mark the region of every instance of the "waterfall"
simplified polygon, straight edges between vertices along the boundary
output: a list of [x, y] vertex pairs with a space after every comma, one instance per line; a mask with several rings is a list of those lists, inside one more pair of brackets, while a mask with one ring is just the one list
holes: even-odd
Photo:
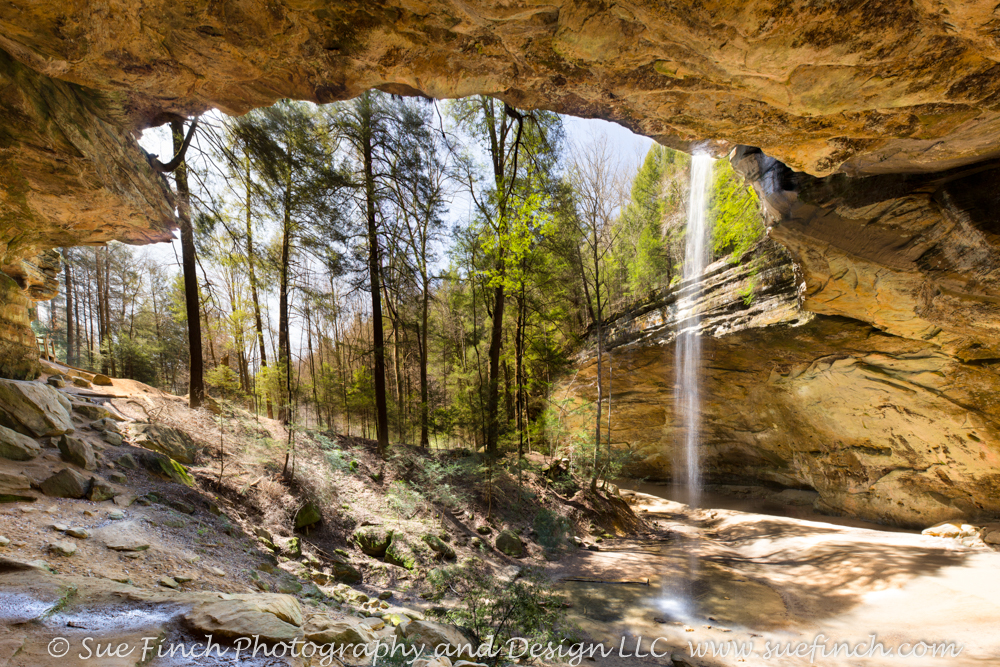
[[[701, 339], [699, 333], [700, 315], [696, 308], [700, 292], [700, 278], [706, 265], [706, 214], [708, 194], [714, 160], [710, 156], [695, 154], [691, 159], [689, 205], [687, 219], [685, 256], [683, 266], [683, 279], [677, 308], [676, 371], [675, 415], [679, 415], [684, 442], [678, 453], [683, 457], [675, 456], [675, 471], [685, 471], [683, 481], [686, 486], [687, 502], [691, 507], [697, 507], [700, 501], [701, 478], [698, 445], [700, 429], [699, 367], [701, 355]], [[675, 472], [675, 483], [682, 480]]]

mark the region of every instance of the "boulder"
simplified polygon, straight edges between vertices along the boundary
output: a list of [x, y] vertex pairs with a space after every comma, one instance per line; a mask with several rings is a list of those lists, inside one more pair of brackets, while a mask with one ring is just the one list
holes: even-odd
[[158, 424], [133, 424], [132, 429], [135, 436], [134, 440], [136, 444], [153, 451], [161, 453], [182, 464], [190, 465], [197, 462], [197, 446], [191, 437], [185, 432]]
[[198, 632], [228, 638], [251, 637], [257, 636], [264, 642], [288, 642], [301, 636], [301, 608], [296, 599], [286, 595], [259, 594], [237, 595], [221, 594], [219, 600], [205, 601], [194, 606], [184, 617], [185, 623]]
[[921, 534], [930, 536], [956, 538], [962, 534], [962, 529], [958, 526], [950, 522], [946, 522], [928, 528], [923, 530]]
[[23, 475], [0, 472], [0, 502], [31, 502], [37, 499], [31, 488], [31, 482], [27, 477]]
[[120, 493], [120, 491], [100, 477], [95, 476], [91, 478], [91, 487], [88, 496], [89, 501], [100, 502], [112, 499]]
[[275, 583], [275, 590], [277, 593], [290, 594], [296, 594], [301, 592], [303, 588], [302, 583], [293, 575], [283, 571], [278, 577]]
[[63, 460], [78, 466], [86, 470], [96, 470], [97, 464], [93, 450], [89, 444], [79, 439], [64, 434], [57, 442]]
[[75, 432], [69, 411], [64, 401], [68, 401], [55, 388], [39, 382], [35, 382], [0, 379], [0, 424], [27, 435], [38, 437], [59, 435]]
[[115, 460], [115, 464], [120, 467], [127, 469], [134, 470], [138, 468], [138, 465], [134, 458], [131, 454], [126, 454]]
[[100, 386], [113, 386], [112, 380], [108, 376], [101, 374], [95, 374], [92, 380], [93, 384]]
[[102, 436], [105, 442], [112, 446], [121, 446], [123, 442], [122, 436], [118, 433], [113, 431], [108, 430], [103, 432]]
[[72, 541], [64, 540], [60, 540], [54, 542], [49, 545], [49, 550], [53, 553], [59, 556], [71, 556], [76, 553], [77, 547]]
[[400, 624], [396, 629], [397, 636], [406, 639], [410, 645], [418, 647], [423, 646], [425, 654], [435, 654], [435, 652], [454, 658], [469, 660], [473, 660], [476, 647], [462, 633], [457, 627], [425, 620], [415, 620], [407, 624]]
[[108, 475], [109, 480], [113, 483], [118, 484], [126, 484], [128, 481], [127, 476], [120, 472], [113, 472]]
[[303, 630], [306, 640], [321, 645], [333, 644], [337, 649], [341, 646], [351, 646], [357, 644], [368, 644], [377, 639], [371, 627], [361, 619], [350, 617], [335, 619], [326, 613], [314, 614], [307, 620]]
[[301, 507], [296, 513], [294, 521], [295, 529], [300, 529], [321, 522], [322, 516], [316, 504], [310, 501]]
[[72, 380], [74, 386], [82, 388], [91, 388], [91, 383], [84, 378], [80, 377], [74, 377]]
[[393, 538], [393, 530], [380, 526], [364, 526], [355, 530], [352, 535], [352, 538], [364, 554], [374, 557], [384, 557]]
[[121, 432], [118, 422], [110, 418], [103, 418], [94, 421], [90, 424], [91, 428], [98, 432], [109, 431], [120, 434]]
[[510, 530], [505, 529], [498, 534], [495, 543], [496, 548], [503, 553], [511, 557], [518, 558], [524, 556], [524, 546], [519, 537]]
[[422, 539], [428, 546], [432, 550], [440, 557], [447, 560], [454, 560], [456, 557], [456, 553], [452, 547], [436, 536], [431, 534], [426, 534]]
[[41, 453], [41, 448], [37, 441], [8, 428], [0, 425], [0, 458], [18, 461], [25, 461], [33, 459]]
[[113, 418], [113, 413], [103, 406], [80, 400], [72, 402], [72, 410], [91, 420], [98, 420], [108, 418]]
[[333, 561], [331, 567], [331, 574], [335, 580], [349, 584], [359, 583], [363, 579], [360, 571], [345, 560], [338, 558]]
[[416, 568], [418, 561], [416, 553], [413, 547], [405, 536], [398, 532], [393, 534], [392, 539], [385, 553], [385, 561], [392, 564], [411, 570]]
[[60, 376], [50, 376], [47, 380], [47, 384], [58, 389], [63, 389], [66, 385], [66, 381]]
[[40, 488], [47, 496], [66, 498], [82, 498], [86, 496], [89, 490], [90, 480], [71, 468], [64, 468], [41, 483]]

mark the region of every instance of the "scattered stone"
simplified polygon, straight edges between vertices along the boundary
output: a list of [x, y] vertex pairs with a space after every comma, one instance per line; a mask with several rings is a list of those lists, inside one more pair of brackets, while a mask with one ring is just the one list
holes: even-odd
[[150, 545], [145, 541], [135, 537], [116, 536], [106, 541], [106, 547], [109, 549], [122, 552], [141, 552], [149, 549]]
[[117, 421], [111, 418], [102, 418], [91, 423], [90, 427], [96, 431], [101, 432], [110, 431], [116, 433], [121, 434], [121, 429]]
[[380, 600], [386, 600], [391, 599], [393, 595], [393, 591], [383, 591], [379, 593], [378, 598]]
[[478, 550], [483, 550], [485, 546], [484, 542], [478, 537], [474, 537], [470, 539], [469, 544], [470, 548]]
[[423, 540], [433, 552], [434, 552], [440, 557], [446, 560], [454, 560], [456, 557], [456, 553], [453, 548], [438, 537], [431, 534], [423, 535]]
[[64, 468], [41, 483], [40, 488], [47, 496], [66, 498], [82, 498], [87, 495], [89, 488], [89, 480], [81, 474], [70, 468]]
[[196, 510], [194, 506], [186, 502], [179, 500], [168, 500], [168, 505], [174, 509], [182, 513], [190, 515], [195, 513]]
[[125, 518], [125, 513], [119, 510], [114, 510], [109, 513], [108, 518], [111, 520], [121, 520]]
[[318, 507], [312, 502], [308, 502], [296, 512], [294, 523], [295, 529], [299, 529], [313, 525], [321, 521], [322, 516]]
[[126, 454], [115, 460], [117, 466], [127, 469], [133, 470], [138, 469], [138, 465], [134, 458], [131, 454]]
[[995, 545], [1000, 545], [1000, 530], [994, 530], [986, 534], [983, 540], [986, 544]]
[[476, 530], [481, 535], [488, 535], [492, 533], [492, 528], [487, 525], [479, 525]]
[[37, 437], [56, 436], [75, 432], [69, 410], [69, 401], [56, 389], [40, 382], [0, 379], [0, 424], [24, 434]]
[[510, 530], [506, 529], [499, 533], [496, 539], [495, 544], [496, 548], [503, 553], [511, 557], [518, 558], [524, 556], [524, 546], [519, 537]]
[[68, 536], [79, 539], [86, 539], [90, 537], [89, 533], [86, 529], [78, 527], [71, 527], [64, 531]]
[[301, 542], [298, 537], [293, 537], [285, 540], [281, 550], [288, 558], [296, 559], [302, 556]]
[[335, 580], [349, 584], [359, 583], [363, 579], [359, 570], [346, 561], [337, 560], [332, 563], [332, 574]]
[[367, 645], [375, 640], [374, 630], [361, 619], [350, 617], [335, 620], [328, 614], [322, 613], [311, 616], [303, 628], [306, 640], [321, 645], [333, 644], [336, 648], [358, 644]]
[[147, 449], [164, 454], [178, 463], [191, 465], [197, 462], [197, 446], [191, 437], [185, 432], [158, 424], [134, 424], [132, 428], [135, 443]]
[[172, 577], [177, 583], [181, 584], [188, 583], [194, 580], [196, 578], [192, 575], [186, 574], [179, 574], [181, 575], [176, 575]]
[[956, 538], [960, 536], [962, 532], [962, 529], [954, 524], [949, 522], [945, 522], [923, 530], [922, 533], [924, 535], [940, 537]]
[[50, 376], [47, 380], [47, 384], [58, 389], [63, 389], [66, 385], [66, 381], [59, 376]]
[[0, 536], [0, 547], [5, 547], [10, 545], [10, 540], [4, 536]]
[[385, 627], [385, 623], [382, 619], [375, 617], [367, 617], [369, 618], [362, 619], [362, 623], [368, 626], [372, 631], [376, 632], [383, 629]]
[[77, 438], [65, 435], [58, 440], [58, 446], [63, 460], [78, 466], [86, 470], [95, 470], [97, 466], [93, 450], [89, 444]]
[[99, 502], [112, 499], [120, 492], [106, 481], [99, 477], [94, 476], [91, 480], [91, 487], [88, 499], [94, 502]]
[[81, 401], [74, 401], [72, 404], [72, 410], [80, 414], [84, 417], [90, 420], [97, 420], [107, 418], [113, 418], [111, 411], [102, 406], [87, 402]]
[[11, 502], [32, 502], [36, 500], [36, 496], [31, 488], [31, 482], [27, 477], [23, 475], [0, 472], [0, 503]]
[[41, 447], [37, 441], [13, 430], [0, 425], [0, 458], [17, 461], [25, 461], [33, 459], [41, 453]]
[[103, 386], [113, 386], [112, 380], [108, 376], [101, 374], [95, 374], [92, 381], [94, 385]]
[[408, 644], [418, 647], [425, 646], [425, 653], [433, 654], [442, 646], [450, 647], [449, 653], [454, 653], [458, 659], [473, 660], [472, 643], [461, 632], [457, 627], [425, 620], [415, 620], [407, 624], [397, 627], [396, 636], [406, 639]]
[[69, 527], [64, 524], [55, 523], [57, 524], [51, 524], [50, 528], [58, 532], [66, 532]]
[[72, 382], [73, 380], [73, 385], [78, 387], [85, 388], [91, 388], [91, 383], [84, 378], [80, 377], [73, 377]]
[[381, 526], [367, 526], [356, 529], [352, 534], [352, 538], [364, 554], [374, 557], [381, 557], [385, 556], [393, 536], [393, 531]]
[[67, 557], [75, 554], [77, 549], [76, 545], [73, 542], [65, 540], [61, 540], [51, 543], [49, 546], [50, 551], [59, 556], [63, 556]]
[[168, 576], [162, 576], [158, 581], [159, 585], [172, 589], [176, 590], [180, 588], [179, 582]]
[[275, 591], [279, 593], [290, 594], [296, 594], [302, 591], [302, 583], [294, 576], [284, 571], [277, 579], [275, 585]]
[[121, 446], [123, 442], [122, 436], [119, 434], [112, 431], [104, 431], [102, 435], [105, 442], [112, 446]]
[[206, 568], [210, 573], [216, 576], [222, 577], [226, 577], [226, 573], [223, 569], [216, 567], [210, 566]]
[[127, 507], [137, 500], [137, 495], [130, 493], [121, 493], [116, 495], [113, 500], [114, 504], [120, 507]]
[[120, 472], [113, 472], [108, 475], [110, 481], [117, 484], [126, 484], [128, 481], [127, 476]]

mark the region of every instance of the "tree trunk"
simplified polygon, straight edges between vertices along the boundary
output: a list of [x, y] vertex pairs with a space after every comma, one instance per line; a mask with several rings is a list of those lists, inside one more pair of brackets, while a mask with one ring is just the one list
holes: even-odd
[[[248, 269], [255, 319], [255, 327], [257, 332], [261, 369], [267, 369], [267, 357], [258, 292], [258, 288], [255, 269], [255, 252], [253, 242], [253, 234], [251, 206], [251, 181], [249, 151], [246, 160], [246, 223], [247, 257]], [[267, 418], [274, 419], [273, 409], [269, 389], [265, 384], [264, 390]]]
[[291, 174], [287, 174], [286, 190], [285, 195], [283, 228], [279, 274], [279, 289], [278, 362], [282, 372], [283, 393], [279, 407], [278, 419], [283, 424], [289, 424], [290, 420], [291, 398], [291, 370], [290, 355], [288, 285], [292, 222], [290, 216]]
[[[178, 195], [178, 208], [181, 226], [182, 266], [183, 270], [190, 359], [189, 364], [190, 375], [189, 386], [189, 406], [193, 409], [200, 408], [204, 399], [203, 361], [202, 350], [198, 281], [196, 271], [196, 258], [190, 209], [190, 193], [188, 185], [186, 161], [182, 161], [174, 173]], [[177, 120], [171, 122], [171, 127], [175, 154], [180, 152], [184, 139], [183, 121]]]
[[367, 113], [362, 120], [365, 125], [363, 132], [363, 153], [366, 199], [367, 237], [369, 249], [369, 267], [373, 324], [374, 382], [376, 405], [376, 431], [378, 452], [380, 456], [384, 456], [388, 447], [388, 423], [386, 393], [383, 319], [381, 297], [381, 271], [375, 207], [375, 188], [373, 164], [372, 126], [371, 105], [365, 107]]
[[427, 449], [429, 445], [428, 425], [429, 421], [429, 399], [427, 370], [428, 360], [428, 320], [429, 298], [429, 285], [425, 274], [423, 284], [421, 326], [418, 335], [418, 343], [420, 347], [420, 376], [421, 410], [420, 419], [421, 425], [420, 446]]
[[72, 273], [69, 258], [68, 249], [64, 248], [63, 251], [64, 265], [66, 324], [66, 360], [68, 365], [73, 365], [78, 364], [73, 353], [73, 346], [75, 330], [74, 313], [73, 288]]

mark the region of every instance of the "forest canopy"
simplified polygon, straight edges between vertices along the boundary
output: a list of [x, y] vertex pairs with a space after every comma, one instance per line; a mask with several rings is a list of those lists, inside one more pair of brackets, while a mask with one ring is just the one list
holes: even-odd
[[[486, 451], [549, 449], [560, 438], [584, 447], [595, 435], [555, 433], [549, 393], [585, 336], [610, 315], [671, 286], [682, 273], [690, 156], [655, 144], [631, 164], [598, 137], [582, 143], [568, 140], [563, 118], [550, 112], [515, 109], [487, 96], [440, 103], [370, 92], [354, 100], [322, 106], [286, 101], [235, 119], [213, 113], [174, 129], [194, 134], [184, 158], [184, 188], [176, 172], [167, 176], [189, 208], [196, 290], [187, 289], [178, 265], [144, 249], [114, 243], [102, 248], [64, 248], [63, 290], [36, 329], [51, 336], [67, 362], [184, 394], [193, 380], [188, 345], [190, 313], [197, 313], [206, 393], [303, 428], [325, 429], [377, 439], [382, 450], [394, 443], [482, 448]], [[710, 190], [711, 260], [741, 261], [759, 247], [765, 231], [756, 196], [724, 159], [716, 161]]]

